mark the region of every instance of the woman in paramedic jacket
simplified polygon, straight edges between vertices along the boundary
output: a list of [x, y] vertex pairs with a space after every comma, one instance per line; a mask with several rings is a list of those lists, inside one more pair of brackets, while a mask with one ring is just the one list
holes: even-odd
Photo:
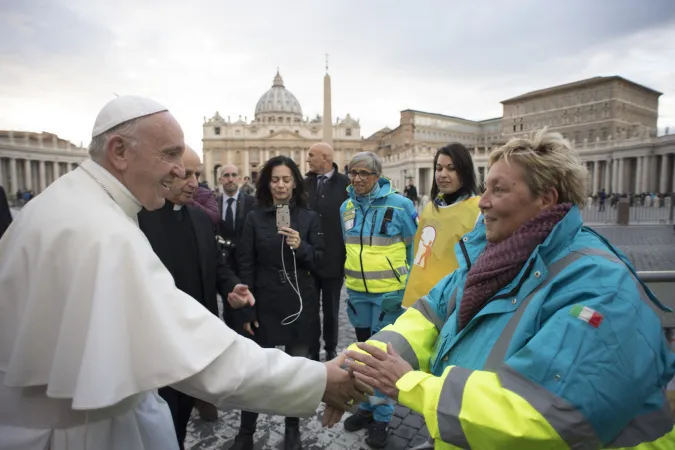
[[585, 202], [588, 173], [572, 146], [558, 134], [541, 131], [529, 137], [515, 138], [491, 153], [485, 191], [479, 203], [483, 217], [475, 229], [462, 238], [455, 249], [460, 266], [415, 303], [395, 323], [347, 352], [357, 376], [424, 416], [437, 448], [509, 449], [576, 449], [625, 448], [651, 450], [675, 448], [672, 414], [663, 389], [675, 373], [675, 357], [666, 343], [655, 308], [665, 309], [639, 279], [629, 260], [597, 233], [583, 225], [580, 209]]

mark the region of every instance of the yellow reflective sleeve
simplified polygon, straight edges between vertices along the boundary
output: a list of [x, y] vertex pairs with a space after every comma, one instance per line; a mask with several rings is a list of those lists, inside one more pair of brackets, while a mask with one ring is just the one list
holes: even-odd
[[[377, 347], [386, 352], [387, 350], [387, 345], [388, 344], [377, 341], [369, 340], [365, 342], [376, 347]], [[357, 346], [355, 342], [348, 347], [348, 350], [352, 350], [357, 352], [366, 353], [368, 353], [358, 347]]]
[[407, 373], [397, 382], [396, 386], [399, 390], [398, 402], [418, 413], [423, 415], [431, 438], [440, 439], [437, 409], [444, 381], [452, 367], [446, 368], [443, 374], [439, 377], [420, 371], [412, 371]]
[[[413, 308], [409, 308], [399, 317], [395, 323], [387, 326], [371, 338], [372, 340], [382, 342], [386, 345], [387, 342], [391, 342], [395, 349], [412, 365], [414, 369], [429, 372], [430, 361], [439, 332], [434, 323], [430, 321], [418, 310]], [[413, 354], [418, 361], [412, 361], [408, 354]], [[397, 335], [401, 336], [404, 342], [400, 339]]]
[[459, 420], [467, 440], [473, 448], [517, 448], [521, 450], [538, 450], [544, 447], [553, 450], [566, 450], [570, 447], [559, 435], [550, 423], [525, 399], [511, 390], [504, 389], [497, 373], [478, 371], [474, 371], [467, 379], [462, 398]]

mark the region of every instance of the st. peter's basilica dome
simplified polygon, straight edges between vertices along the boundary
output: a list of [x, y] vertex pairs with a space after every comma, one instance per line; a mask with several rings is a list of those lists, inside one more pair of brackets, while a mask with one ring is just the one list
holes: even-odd
[[300, 104], [294, 95], [284, 87], [283, 80], [278, 71], [274, 79], [272, 88], [261, 96], [256, 106], [255, 113], [255, 119], [264, 122], [277, 121], [291, 122], [291, 117], [293, 122], [302, 121], [302, 112]]

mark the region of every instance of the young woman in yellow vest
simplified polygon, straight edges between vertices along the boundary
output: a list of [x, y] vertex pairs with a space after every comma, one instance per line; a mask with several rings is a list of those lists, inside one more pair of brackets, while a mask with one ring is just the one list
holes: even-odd
[[452, 143], [438, 150], [434, 159], [435, 174], [431, 190], [431, 201], [425, 206], [419, 219], [418, 229], [414, 241], [415, 256], [404, 295], [403, 306], [408, 307], [432, 289], [442, 278], [455, 270], [458, 266], [455, 250], [455, 245], [463, 236], [474, 228], [480, 212], [478, 207], [479, 191], [473, 160], [467, 148], [459, 143]]

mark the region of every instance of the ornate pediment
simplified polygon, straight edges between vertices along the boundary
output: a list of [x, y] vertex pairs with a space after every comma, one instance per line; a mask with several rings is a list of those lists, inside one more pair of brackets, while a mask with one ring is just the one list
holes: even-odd
[[267, 140], [286, 140], [293, 139], [302, 140], [304, 139], [301, 135], [297, 134], [293, 131], [286, 129], [275, 131], [275, 132], [266, 137]]

